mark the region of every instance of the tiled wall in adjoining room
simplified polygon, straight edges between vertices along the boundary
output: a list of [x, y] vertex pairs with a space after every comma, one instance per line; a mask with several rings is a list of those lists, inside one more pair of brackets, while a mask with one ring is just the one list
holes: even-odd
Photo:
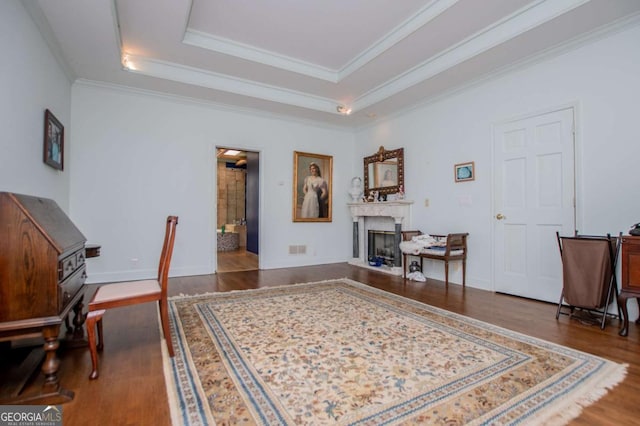
[[245, 218], [245, 205], [246, 169], [227, 167], [225, 162], [218, 162], [217, 175], [217, 228], [219, 228], [224, 224], [232, 224]]

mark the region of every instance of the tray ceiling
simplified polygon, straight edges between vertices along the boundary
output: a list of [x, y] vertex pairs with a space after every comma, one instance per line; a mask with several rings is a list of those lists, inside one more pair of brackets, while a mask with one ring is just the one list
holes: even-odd
[[[73, 80], [119, 85], [199, 100], [238, 109], [267, 113], [343, 126], [362, 126], [482, 80], [517, 65], [558, 51], [637, 20], [640, 12], [640, 0], [406, 0], [350, 0], [346, 1], [254, 0], [24, 0], [25, 5]], [[340, 114], [339, 108], [352, 111], [349, 115]]]

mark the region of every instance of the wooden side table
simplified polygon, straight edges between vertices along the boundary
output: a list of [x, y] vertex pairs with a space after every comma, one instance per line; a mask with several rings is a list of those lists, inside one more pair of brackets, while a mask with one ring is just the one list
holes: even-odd
[[[623, 325], [618, 335], [624, 336], [628, 336], [628, 327], [629, 321], [627, 307], [627, 299], [635, 297], [637, 302], [640, 297], [640, 236], [622, 236], [621, 263], [621, 291], [618, 297], [618, 305], [621, 307], [623, 315]], [[638, 318], [635, 323], [640, 325], [640, 318]]]

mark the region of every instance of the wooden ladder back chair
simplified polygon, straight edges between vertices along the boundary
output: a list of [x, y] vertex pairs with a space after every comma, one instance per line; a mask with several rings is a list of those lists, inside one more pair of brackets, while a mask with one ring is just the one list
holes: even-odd
[[[462, 261], [462, 282], [463, 288], [466, 284], [466, 271], [467, 247], [467, 239], [468, 233], [451, 233], [446, 235], [430, 234], [429, 235], [438, 239], [446, 238], [446, 245], [444, 250], [438, 249], [426, 249], [415, 255], [411, 254], [403, 253], [403, 258], [404, 278], [406, 278], [407, 260], [407, 256], [416, 256], [420, 258], [420, 266], [422, 271], [423, 263], [423, 259], [437, 260], [445, 262], [445, 283], [448, 287], [448, 283], [449, 261]], [[422, 235], [422, 231], [402, 231], [403, 241], [410, 241], [413, 237]]]
[[[167, 297], [168, 277], [174, 244], [176, 227], [178, 223], [178, 216], [168, 216], [166, 223], [166, 228], [163, 246], [160, 257], [157, 279], [115, 283], [102, 286], [98, 288], [89, 304], [86, 320], [87, 333], [92, 365], [92, 371], [89, 377], [94, 380], [99, 376], [97, 351], [103, 349], [104, 345], [103, 339], [102, 318], [107, 309], [157, 301], [159, 308], [163, 333], [169, 355], [173, 358], [174, 352], [170, 334]], [[96, 327], [98, 336], [98, 342], [96, 342]]]

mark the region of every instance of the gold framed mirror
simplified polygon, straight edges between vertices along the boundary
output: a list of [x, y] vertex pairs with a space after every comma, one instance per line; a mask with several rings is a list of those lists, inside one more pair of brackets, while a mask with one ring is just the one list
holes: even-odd
[[404, 190], [404, 159], [403, 148], [392, 150], [386, 150], [381, 145], [378, 152], [370, 156], [364, 158], [364, 188], [365, 196], [368, 197], [370, 192], [375, 190], [381, 195], [393, 194], [399, 192], [401, 186]]

